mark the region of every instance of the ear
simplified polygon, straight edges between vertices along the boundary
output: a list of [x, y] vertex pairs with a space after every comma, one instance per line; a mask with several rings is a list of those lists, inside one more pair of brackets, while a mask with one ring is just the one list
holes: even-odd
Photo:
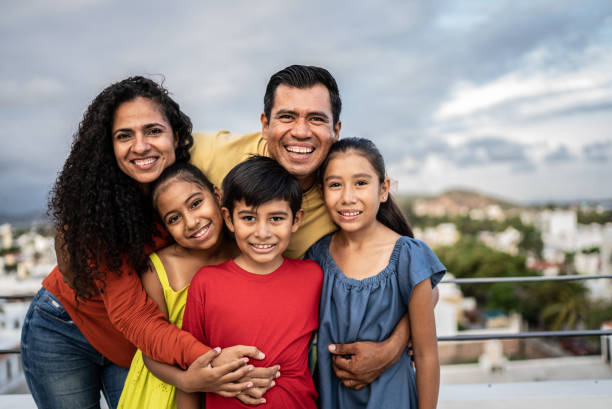
[[302, 221], [304, 213], [304, 211], [305, 210], [301, 209], [297, 211], [294, 217], [293, 222], [291, 229], [291, 232], [294, 233], [297, 231]]
[[380, 187], [380, 192], [379, 201], [382, 203], [387, 201], [388, 199], [390, 188], [390, 180], [389, 178], [385, 178]]
[[262, 112], [260, 117], [260, 121], [262, 126], [262, 136], [264, 140], [268, 140], [268, 136], [267, 132], [269, 128], [269, 122], [267, 116]]
[[233, 233], [235, 233], [235, 230], [233, 224], [231, 215], [229, 211], [226, 207], [222, 207], [221, 209], [225, 223], [228, 229]]
[[219, 206], [221, 206], [222, 201], [222, 197], [220, 189], [216, 186], [214, 186], [213, 196], [214, 196], [216, 201]]
[[336, 124], [334, 126], [334, 132], [335, 140], [338, 140], [341, 128], [341, 124], [342, 125], [340, 120], [338, 120]]

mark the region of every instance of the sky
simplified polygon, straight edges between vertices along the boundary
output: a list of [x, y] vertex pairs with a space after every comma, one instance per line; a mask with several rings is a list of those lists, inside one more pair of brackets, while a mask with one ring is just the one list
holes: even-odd
[[191, 1], [28, 0], [0, 3], [0, 208], [0, 214], [45, 210], [49, 192], [69, 152], [73, 134], [88, 104], [105, 86], [131, 75], [144, 75], [163, 82], [191, 119], [197, 132], [227, 129], [236, 134], [259, 130], [264, 90], [270, 75], [292, 63], [326, 67], [338, 81], [343, 103], [341, 137], [358, 136], [372, 139], [382, 151], [398, 192], [435, 194], [450, 188], [468, 188], [518, 202], [538, 200], [595, 199], [612, 198], [612, 2], [607, 0], [425, 1], [242, 1], [209, 2]]

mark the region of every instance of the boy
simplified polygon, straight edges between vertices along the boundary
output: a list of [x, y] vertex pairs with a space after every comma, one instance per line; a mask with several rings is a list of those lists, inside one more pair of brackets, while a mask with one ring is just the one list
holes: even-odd
[[[226, 347], [234, 345], [255, 345], [267, 354], [264, 359], [253, 363], [258, 366], [280, 365], [282, 375], [265, 395], [267, 408], [315, 408], [316, 393], [308, 366], [308, 343], [318, 323], [318, 306], [323, 276], [320, 268], [314, 261], [286, 259], [282, 255], [289, 243], [291, 233], [297, 230], [303, 214], [301, 207], [302, 191], [298, 181], [273, 159], [255, 155], [233, 168], [223, 180], [223, 214], [227, 226], [234, 234], [240, 253], [238, 257], [220, 265], [203, 267], [193, 278], [190, 287], [182, 327], [207, 345]], [[206, 409], [245, 407], [238, 400], [214, 394], [206, 394]], [[176, 394], [179, 409], [200, 408], [201, 395], [180, 392]]]

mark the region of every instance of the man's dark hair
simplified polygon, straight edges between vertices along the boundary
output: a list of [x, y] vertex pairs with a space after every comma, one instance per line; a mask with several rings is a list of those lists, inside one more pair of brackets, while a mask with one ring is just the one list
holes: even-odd
[[302, 199], [302, 190], [298, 180], [273, 159], [262, 156], [253, 156], [237, 165], [227, 174], [222, 183], [223, 197], [223, 206], [227, 208], [232, 217], [235, 203], [243, 200], [247, 206], [258, 207], [263, 204], [275, 200], [284, 200], [288, 202], [294, 218], [301, 207]]
[[270, 120], [271, 110], [274, 105], [275, 92], [278, 86], [282, 84], [299, 89], [311, 88], [318, 84], [325, 86], [329, 92], [331, 107], [333, 118], [333, 125], [335, 126], [339, 120], [341, 109], [341, 100], [337, 84], [334, 78], [326, 69], [314, 66], [292, 65], [272, 75], [267, 85], [264, 97], [264, 113], [269, 122]]

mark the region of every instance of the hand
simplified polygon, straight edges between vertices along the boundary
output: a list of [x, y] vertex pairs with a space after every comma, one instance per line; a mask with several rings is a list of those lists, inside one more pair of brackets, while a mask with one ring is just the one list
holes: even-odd
[[280, 371], [279, 373], [280, 365], [267, 368], [255, 368], [239, 381], [242, 382], [246, 382], [250, 381], [253, 383], [253, 387], [247, 389], [236, 396], [237, 399], [246, 404], [253, 405], [258, 405], [266, 402], [266, 399], [262, 396], [277, 383], [273, 380], [280, 376]]
[[388, 340], [379, 343], [375, 342], [365, 341], [357, 342], [349, 344], [335, 344], [329, 345], [328, 349], [332, 356], [332, 367], [336, 375], [341, 381], [345, 387], [357, 390], [359, 390], [368, 385], [380, 376], [385, 370], [396, 362], [399, 358], [404, 349], [403, 345], [400, 350]]
[[254, 369], [252, 365], [246, 365], [249, 358], [241, 358], [213, 368], [211, 365], [212, 360], [221, 353], [221, 348], [216, 348], [209, 351], [196, 359], [189, 367], [186, 372], [188, 380], [184, 389], [187, 392], [213, 392], [225, 397], [233, 397], [248, 388], [253, 387], [253, 382], [249, 381], [245, 382], [238, 382], [249, 372]]
[[265, 355], [255, 347], [253, 346], [236, 345], [234, 346], [222, 349], [220, 354], [214, 358], [211, 363], [213, 367], [220, 366], [239, 359], [248, 357], [259, 360], [264, 359]]

